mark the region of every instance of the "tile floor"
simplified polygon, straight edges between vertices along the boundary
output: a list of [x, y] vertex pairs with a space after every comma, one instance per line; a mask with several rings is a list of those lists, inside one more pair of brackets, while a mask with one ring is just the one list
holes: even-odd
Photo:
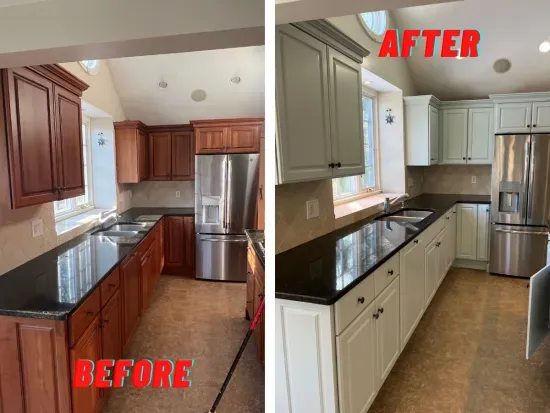
[[550, 340], [546, 341], [532, 360], [525, 360], [525, 345], [528, 297], [527, 280], [491, 276], [485, 272], [463, 269], [451, 269], [371, 407], [368, 413], [550, 413]]
[[[130, 386], [113, 391], [104, 408], [103, 413], [207, 413], [214, 401], [248, 328], [248, 323], [244, 318], [246, 284], [208, 282], [178, 277], [162, 276], [153, 294], [150, 306], [141, 321], [132, 338], [126, 357], [160, 359], [194, 358], [196, 364], [191, 373], [192, 387], [186, 390], [170, 389], [157, 390], [149, 388], [138, 390]], [[256, 342], [253, 335], [217, 412], [222, 413], [264, 413], [264, 370], [256, 355]]]

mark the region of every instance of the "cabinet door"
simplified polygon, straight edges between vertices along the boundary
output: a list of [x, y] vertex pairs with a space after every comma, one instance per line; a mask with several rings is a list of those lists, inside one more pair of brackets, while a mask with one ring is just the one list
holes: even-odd
[[172, 148], [171, 152], [172, 156], [172, 180], [178, 180], [187, 181], [195, 179], [194, 172], [195, 174], [195, 150], [192, 132], [176, 132], [172, 134]]
[[532, 130], [533, 133], [546, 133], [550, 132], [550, 102], [533, 102], [532, 125], [533, 129]]
[[425, 249], [425, 283], [424, 281], [425, 289], [425, 307], [427, 308], [432, 299], [435, 294], [439, 278], [439, 274], [440, 266], [439, 261], [440, 257], [440, 237], [438, 236], [427, 245]]
[[68, 91], [60, 87], [54, 87], [56, 119], [56, 128], [58, 155], [58, 171], [60, 190], [60, 199], [68, 199], [85, 194], [85, 181], [82, 127], [81, 108], [81, 101], [79, 97]]
[[[74, 379], [74, 368], [76, 360], [83, 359], [95, 361], [102, 358], [101, 349], [101, 344], [100, 321], [98, 315], [94, 320], [80, 339], [70, 351], [71, 367], [71, 374]], [[96, 413], [100, 411], [102, 400], [102, 389], [92, 386], [80, 388], [72, 388], [72, 396], [73, 412], [84, 413]]]
[[344, 331], [341, 335], [336, 338], [340, 411], [348, 413], [366, 413], [376, 396], [378, 389], [378, 375], [377, 364], [375, 315], [376, 311], [374, 302], [362, 312]]
[[467, 126], [468, 120], [468, 109], [443, 109], [442, 128], [443, 137], [442, 144], [442, 158], [439, 163], [446, 164], [466, 164], [467, 144], [467, 138], [468, 130]]
[[184, 257], [184, 265], [189, 275], [194, 275], [195, 263], [195, 236], [194, 221], [194, 217], [188, 216], [190, 217], [184, 217]]
[[329, 97], [327, 62], [328, 46], [291, 25], [276, 26], [276, 105], [278, 125], [278, 131], [276, 135], [276, 154], [278, 166], [279, 183], [328, 178], [332, 178], [333, 170], [329, 165], [333, 162], [331, 144]]
[[527, 335], [526, 356], [527, 359], [531, 358], [550, 333], [550, 266], [546, 266], [530, 278], [529, 298], [528, 321]]
[[450, 218], [449, 228], [450, 228], [449, 236], [451, 257], [449, 266], [449, 270], [456, 258], [457, 243], [457, 206], [454, 206]]
[[481, 205], [476, 206], [478, 207], [477, 214], [477, 260], [484, 261], [488, 261], [489, 235], [489, 205]]
[[[255, 331], [257, 339], [257, 350], [260, 361], [264, 361], [265, 334], [264, 331], [264, 315], [262, 315], [258, 323]], [[264, 290], [264, 286], [259, 277], [255, 272], [254, 277], [254, 301], [253, 312], [251, 316], [253, 318], [258, 310], [260, 305], [260, 303], [265, 294]]]
[[149, 176], [148, 150], [147, 135], [143, 131], [139, 130], [137, 132], [137, 143], [138, 165], [138, 172], [140, 181], [147, 180]]
[[225, 153], [227, 149], [227, 128], [223, 127], [202, 127], [195, 129], [196, 154], [216, 154]]
[[152, 291], [154, 282], [155, 267], [155, 263], [154, 254], [156, 253], [155, 248], [156, 246], [154, 242], [149, 248], [145, 254], [141, 257], [140, 266], [141, 288], [141, 303], [140, 314], [147, 308], [149, 300], [150, 295]]
[[101, 311], [102, 343], [102, 357], [105, 359], [118, 359], [122, 357], [122, 337], [123, 333], [122, 324], [122, 305], [120, 291], [118, 289], [110, 300]]
[[501, 103], [495, 105], [496, 117], [496, 134], [507, 133], [529, 133], [531, 130], [531, 119], [532, 103]]
[[123, 298], [123, 344], [126, 345], [136, 324], [140, 316], [140, 295], [141, 291], [140, 286], [140, 265], [139, 258], [136, 253], [134, 253], [121, 264], [121, 275]]
[[170, 132], [163, 132], [161, 133], [151, 133], [149, 136], [149, 180], [155, 180], [168, 181], [172, 179], [172, 140]]
[[261, 138], [260, 143], [260, 163], [259, 182], [257, 206], [258, 212], [257, 229], [262, 230], [265, 228], [265, 138]]
[[165, 251], [164, 247], [165, 241], [165, 221], [163, 217], [160, 222], [159, 235], [160, 246], [159, 247], [160, 265], [159, 274], [161, 274], [164, 268], [165, 256]]
[[227, 143], [228, 148], [227, 153], [259, 153], [260, 149], [260, 125], [243, 125], [241, 126], [232, 126], [228, 128]]
[[414, 331], [423, 314], [425, 306], [425, 245], [421, 238], [418, 238], [402, 249], [400, 253], [400, 303], [401, 349], [403, 349]]
[[255, 286], [255, 278], [253, 270], [249, 262], [247, 262], [247, 293], [246, 310], [248, 318], [252, 320], [254, 316], [254, 308]]
[[379, 363], [379, 388], [383, 384], [390, 372], [401, 352], [400, 330], [399, 283], [398, 276], [376, 299], [379, 317], [376, 321], [377, 341], [377, 359]]
[[439, 110], [431, 105], [429, 107], [429, 143], [430, 161], [430, 165], [438, 164], [439, 160]]
[[494, 127], [493, 122], [494, 110], [491, 108], [477, 108], [468, 110], [468, 155], [467, 164], [492, 164], [494, 148]]
[[185, 264], [184, 248], [185, 242], [184, 235], [185, 237], [184, 226], [184, 217], [178, 216], [169, 216], [165, 218], [165, 272], [171, 274], [181, 274]]
[[438, 236], [440, 245], [438, 246], [439, 252], [439, 265], [437, 275], [437, 282], [435, 290], [437, 290], [442, 281], [445, 276], [450, 265], [451, 253], [449, 248], [450, 244], [449, 239], [449, 229], [446, 225], [442, 230]]
[[477, 213], [477, 204], [459, 204], [457, 207], [457, 251], [456, 258], [476, 260], [477, 256], [477, 222], [478, 218]]
[[365, 163], [363, 121], [361, 66], [341, 53], [329, 47], [328, 52], [328, 67], [330, 102], [331, 140], [332, 144], [332, 159], [336, 166], [333, 175], [337, 177], [359, 175], [365, 173]]
[[25, 68], [5, 70], [5, 81], [7, 77], [8, 98], [5, 103], [8, 152], [12, 197], [12, 208], [18, 208], [50, 202], [57, 200], [59, 187], [57, 167], [58, 163], [55, 138], [53, 83]]

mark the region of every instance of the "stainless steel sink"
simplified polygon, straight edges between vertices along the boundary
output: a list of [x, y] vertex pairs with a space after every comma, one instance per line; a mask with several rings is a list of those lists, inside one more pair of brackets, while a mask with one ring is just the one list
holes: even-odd
[[118, 224], [112, 226], [107, 229], [110, 231], [139, 231], [144, 229], [145, 228], [145, 224]]
[[397, 222], [410, 223], [418, 223], [422, 221], [428, 217], [433, 214], [433, 211], [425, 210], [403, 209], [390, 214], [378, 217], [376, 220]]
[[139, 231], [120, 231], [106, 230], [104, 231], [99, 231], [94, 233], [93, 235], [99, 236], [114, 237], [120, 237], [118, 238], [127, 237], [133, 237], [139, 234]]

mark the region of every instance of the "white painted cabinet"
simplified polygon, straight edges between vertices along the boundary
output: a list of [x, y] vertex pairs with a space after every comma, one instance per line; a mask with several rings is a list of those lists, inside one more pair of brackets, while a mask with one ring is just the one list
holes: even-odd
[[448, 226], [448, 220], [445, 221], [445, 226], [437, 238], [439, 239], [439, 263], [437, 279], [436, 290], [439, 286], [443, 280], [450, 266], [449, 262], [450, 258], [450, 253], [449, 249], [451, 244], [449, 237], [450, 230]]
[[485, 164], [492, 163], [494, 152], [494, 139], [493, 108], [474, 108], [468, 110], [468, 141], [467, 164]]
[[439, 161], [439, 112], [437, 108], [430, 105], [429, 108], [429, 145], [430, 161], [430, 165], [437, 164]]
[[364, 150], [362, 109], [362, 95], [361, 66], [341, 53], [328, 48], [330, 104], [331, 124], [332, 158], [337, 165], [333, 170], [333, 176], [338, 177], [363, 174], [365, 170], [364, 161], [365, 157]]
[[545, 267], [530, 278], [529, 298], [528, 321], [526, 351], [526, 358], [530, 359], [534, 354], [550, 333], [550, 265]]
[[451, 210], [446, 213], [446, 219], [444, 239], [443, 242], [445, 246], [446, 259], [445, 262], [445, 268], [442, 279], [448, 271], [452, 265], [456, 257], [456, 250], [457, 228], [457, 222], [456, 205]]
[[408, 166], [427, 166], [439, 163], [439, 111], [438, 107], [440, 103], [438, 99], [430, 95], [424, 96], [412, 96], [404, 97], [405, 113], [405, 118], [406, 162]]
[[530, 93], [499, 95], [490, 96], [495, 100], [496, 128], [496, 134], [511, 133], [546, 133], [550, 132], [550, 94], [544, 92], [539, 93]]
[[440, 264], [440, 243], [439, 236], [437, 236], [425, 247], [425, 280], [424, 284], [425, 288], [425, 299], [426, 297], [425, 307], [427, 307], [435, 294], [438, 283]]
[[414, 241], [410, 243], [401, 250], [400, 257], [400, 307], [401, 349], [403, 349], [414, 331], [423, 314], [425, 306], [425, 289], [424, 285], [425, 275], [425, 245], [421, 237], [417, 237]]
[[[376, 396], [378, 390], [377, 357], [376, 327], [375, 322], [378, 315], [375, 304], [372, 303], [347, 327], [341, 335], [336, 338], [340, 408], [340, 412], [359, 413], [366, 413]], [[303, 411], [312, 411], [307, 409]]]
[[468, 109], [442, 109], [442, 151], [441, 164], [467, 164], [466, 159], [468, 136]]
[[489, 217], [490, 209], [489, 205], [481, 204], [478, 205], [477, 220], [477, 260], [484, 261], [488, 261], [489, 239], [489, 228], [490, 222]]
[[530, 133], [531, 129], [531, 119], [532, 103], [528, 102], [518, 102], [514, 103], [497, 103], [495, 106], [496, 119], [497, 123], [496, 129], [496, 133]]
[[545, 102], [534, 102], [532, 112], [532, 133], [545, 133], [550, 132], [550, 100]]
[[277, 180], [278, 184], [364, 174], [364, 146], [362, 108], [361, 60], [364, 49], [355, 42], [347, 42], [344, 33], [336, 40], [330, 36], [336, 29], [326, 21], [299, 22], [299, 28], [292, 25], [281, 25], [276, 27], [276, 109], [277, 121], [276, 144]]
[[457, 242], [456, 250], [457, 252], [456, 257], [462, 259], [476, 260], [477, 256], [477, 229], [478, 211], [477, 204], [458, 204], [457, 209]]
[[400, 284], [397, 277], [376, 299], [376, 306], [379, 317], [376, 321], [377, 339], [377, 356], [378, 368], [379, 386], [380, 388], [391, 371], [401, 352], [400, 331]]

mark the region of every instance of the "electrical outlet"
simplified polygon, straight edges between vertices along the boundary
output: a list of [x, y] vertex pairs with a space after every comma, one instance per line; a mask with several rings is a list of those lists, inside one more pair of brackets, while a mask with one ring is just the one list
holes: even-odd
[[35, 238], [43, 235], [43, 220], [41, 219], [32, 222], [32, 237]]
[[476, 184], [476, 176], [472, 176], [471, 179], [472, 184]]
[[306, 201], [306, 218], [309, 219], [317, 217], [319, 217], [319, 203], [317, 199], [312, 200]]
[[181, 194], [179, 190], [177, 191], [176, 192], [176, 198], [180, 198]]
[[413, 178], [408, 178], [408, 187], [410, 187], [414, 186], [414, 182]]

